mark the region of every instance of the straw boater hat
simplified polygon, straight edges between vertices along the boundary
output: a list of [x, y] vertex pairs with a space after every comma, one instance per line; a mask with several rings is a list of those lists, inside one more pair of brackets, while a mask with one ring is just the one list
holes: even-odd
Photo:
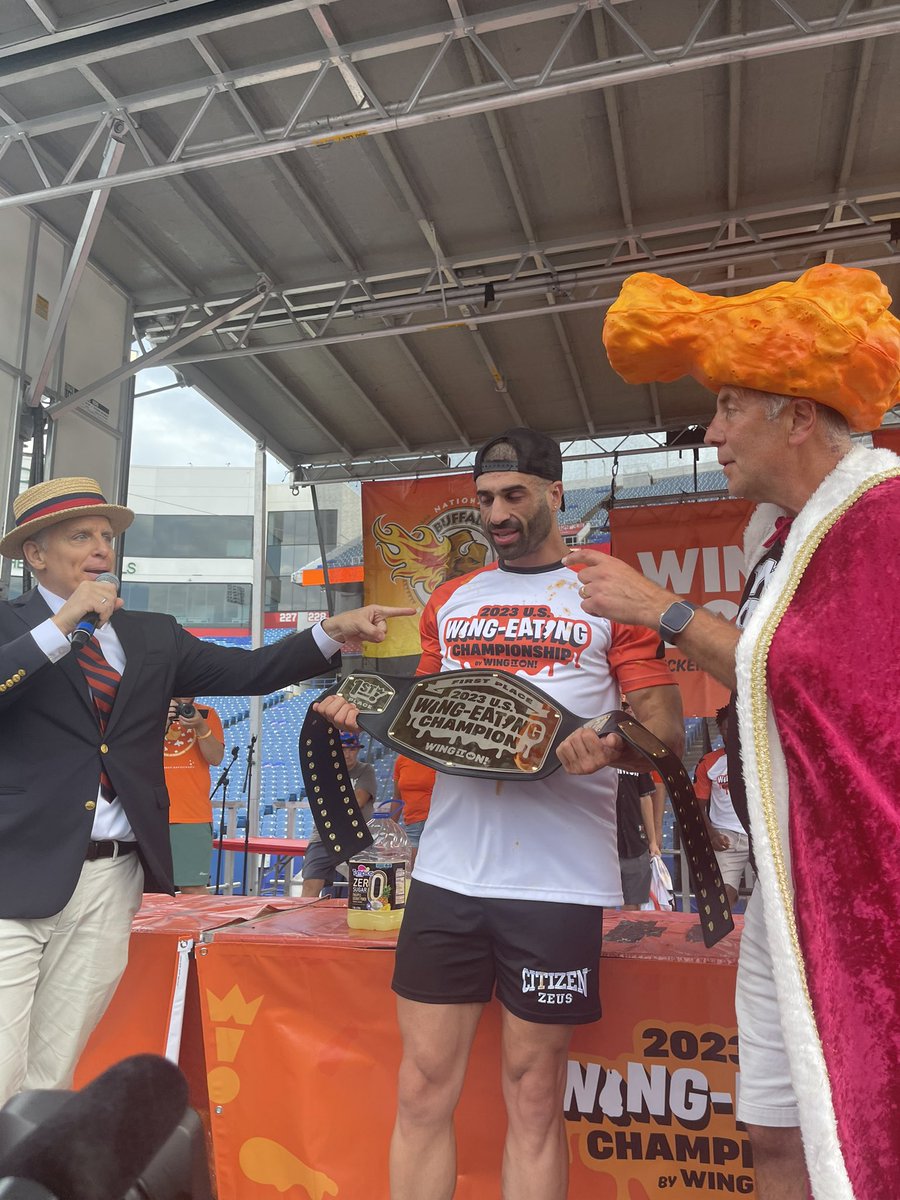
[[107, 517], [114, 533], [118, 535], [130, 526], [135, 514], [127, 507], [107, 503], [96, 480], [84, 477], [67, 477], [38, 483], [14, 499], [13, 505], [15, 525], [0, 542], [0, 555], [10, 558], [20, 558], [24, 543], [45, 528], [69, 519], [85, 515]]
[[687, 375], [716, 393], [725, 384], [783, 395], [808, 398], [841, 412], [852, 429], [861, 432], [877, 429], [885, 413], [900, 400], [900, 321], [890, 313], [891, 295], [875, 272], [831, 264], [814, 267], [795, 280], [729, 298], [698, 293], [670, 279], [649, 273], [637, 273], [624, 281], [620, 294], [609, 310], [602, 335], [611, 366], [629, 383], [668, 382]]

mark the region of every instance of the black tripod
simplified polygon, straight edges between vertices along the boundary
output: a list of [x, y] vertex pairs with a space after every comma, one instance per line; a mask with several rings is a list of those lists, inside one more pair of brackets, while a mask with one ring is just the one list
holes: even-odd
[[244, 859], [242, 875], [242, 895], [247, 896], [250, 826], [250, 808], [251, 786], [255, 753], [255, 745], [257, 741], [257, 735], [253, 735], [247, 747], [247, 757], [243, 791], [246, 802], [246, 809], [244, 839]]
[[231, 750], [231, 758], [222, 772], [210, 796], [211, 802], [221, 787], [222, 790], [218, 838], [219, 844], [219, 851], [216, 870], [215, 895], [221, 895], [221, 876], [224, 851], [222, 847], [222, 842], [224, 838], [226, 803], [228, 780], [229, 773], [237, 758], [239, 751], [237, 746], [233, 746]]

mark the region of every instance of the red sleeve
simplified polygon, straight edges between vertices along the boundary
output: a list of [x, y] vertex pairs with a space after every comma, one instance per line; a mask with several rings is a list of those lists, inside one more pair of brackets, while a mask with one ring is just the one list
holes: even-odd
[[612, 623], [612, 641], [607, 655], [611, 670], [623, 693], [653, 686], [676, 686], [665, 659], [659, 656], [661, 642], [658, 635], [645, 627]]
[[705, 802], [710, 800], [711, 794], [711, 782], [709, 778], [708, 771], [711, 756], [707, 753], [698, 763], [695, 770], [694, 781], [694, 790], [698, 799]]
[[437, 624], [437, 598], [441, 589], [437, 589], [429, 599], [422, 613], [420, 620], [420, 638], [422, 649], [422, 654], [416, 670], [417, 675], [435, 674], [440, 672], [442, 664], [442, 657]]

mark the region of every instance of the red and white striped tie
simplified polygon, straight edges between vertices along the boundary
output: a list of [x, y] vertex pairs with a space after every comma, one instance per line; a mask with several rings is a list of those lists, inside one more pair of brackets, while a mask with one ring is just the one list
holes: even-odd
[[[97, 715], [101, 735], [104, 734], [122, 676], [108, 662], [104, 656], [97, 638], [92, 636], [90, 641], [76, 651], [76, 656], [87, 680], [93, 699]], [[100, 791], [104, 800], [111, 801], [115, 798], [115, 792], [105, 768], [101, 762]]]

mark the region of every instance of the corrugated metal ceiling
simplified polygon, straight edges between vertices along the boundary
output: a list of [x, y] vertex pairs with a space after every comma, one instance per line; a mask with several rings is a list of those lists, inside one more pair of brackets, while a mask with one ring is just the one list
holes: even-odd
[[[125, 145], [93, 257], [133, 298], [144, 342], [292, 464], [346, 464], [463, 450], [511, 423], [526, 423], [565, 438], [680, 428], [708, 416], [712, 399], [691, 383], [629, 388], [610, 371], [598, 339], [602, 314], [626, 273], [650, 268], [716, 291], [790, 276], [826, 258], [876, 266], [896, 293], [900, 288], [896, 234], [900, 218], [900, 5], [853, 0], [569, 0], [512, 4], [501, 0], [174, 1], [167, 3], [6, 0], [0, 25], [8, 44], [0, 50], [0, 205], [29, 203], [71, 238], [76, 234], [114, 120]], [[235, 318], [227, 311], [257, 288], [259, 299]], [[219, 328], [188, 341], [184, 338], [218, 316]]]

